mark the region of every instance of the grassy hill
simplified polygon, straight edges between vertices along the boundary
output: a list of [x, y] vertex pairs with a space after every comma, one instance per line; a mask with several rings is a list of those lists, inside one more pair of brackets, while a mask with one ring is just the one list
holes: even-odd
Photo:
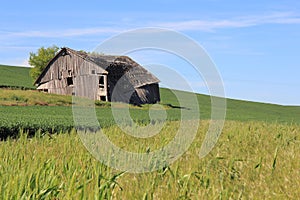
[[[300, 106], [286, 106], [262, 103], [253, 102], [229, 99], [227, 99], [227, 120], [252, 121], [288, 122], [293, 122], [300, 123]], [[70, 96], [65, 96], [40, 93], [34, 91], [0, 90], [0, 105], [60, 105], [58, 106], [67, 105], [71, 105], [72, 101]], [[29, 75], [30, 68], [0, 65], [0, 87], [12, 87], [34, 89], [32, 78]], [[175, 95], [169, 89], [161, 88], [160, 92], [161, 94], [161, 104], [169, 108], [169, 111], [175, 120], [177, 119], [176, 115], [180, 114], [180, 109], [177, 109], [180, 105]], [[210, 118], [211, 103], [210, 96], [197, 94], [198, 101], [201, 114], [201, 118], [206, 119]], [[189, 97], [191, 93], [180, 91], [175, 91], [180, 93], [180, 95]], [[174, 106], [172, 108], [168, 105]], [[193, 111], [191, 110], [191, 116]]]
[[[286, 122], [290, 123], [291, 122], [300, 123], [300, 106], [285, 106], [273, 104], [262, 103], [247, 101], [237, 100], [231, 99], [227, 99], [226, 120], [250, 121], [254, 121], [277, 122]], [[201, 118], [206, 119], [210, 118], [211, 103], [210, 96], [199, 94], [197, 94], [201, 116]], [[174, 105], [179, 105], [175, 97], [170, 90], [163, 88], [161, 90], [161, 95], [162, 103], [166, 103]], [[189, 96], [188, 92], [180, 91], [184, 94], [181, 96]]]
[[19, 67], [3, 65], [0, 65], [0, 87], [10, 87], [17, 88], [34, 89], [33, 83], [33, 79], [29, 76], [29, 72], [30, 68], [24, 67]]
[[[10, 90], [3, 87], [0, 91], [0, 134], [10, 135], [16, 133], [18, 129], [22, 128], [33, 132], [41, 128], [46, 131], [52, 131], [65, 130], [74, 126], [72, 111], [72, 97], [60, 95], [42, 93], [32, 90]], [[300, 124], [300, 107], [292, 106], [285, 106], [261, 103], [227, 99], [227, 113], [226, 120], [240, 121], [244, 122], [249, 121], [259, 121], [277, 123], [275, 122], [292, 124], [293, 123]], [[180, 120], [183, 108], [191, 120], [199, 117], [199, 113], [189, 103], [189, 97], [192, 93], [180, 91], [175, 91], [185, 97], [184, 108], [178, 102], [177, 98], [171, 90], [164, 88], [160, 88], [161, 98], [161, 105], [165, 108], [168, 121], [173, 121]], [[1, 86], [6, 86], [24, 88], [33, 88], [31, 85], [32, 81], [28, 74], [29, 68], [5, 66], [1, 66], [2, 73], [0, 73]], [[108, 127], [115, 123], [110, 106], [111, 104], [97, 101], [96, 108], [97, 116], [102, 127]], [[130, 113], [134, 121], [140, 124], [146, 124], [150, 123], [149, 112], [150, 105], [145, 105], [141, 107], [130, 106]], [[210, 119], [211, 109], [210, 96], [197, 94], [200, 111], [200, 119]], [[127, 109], [121, 103], [118, 109]]]

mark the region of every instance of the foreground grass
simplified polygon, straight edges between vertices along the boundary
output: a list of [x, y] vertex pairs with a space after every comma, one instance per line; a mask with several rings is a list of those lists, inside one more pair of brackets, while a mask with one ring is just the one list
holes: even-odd
[[[208, 126], [209, 121], [201, 121], [201, 127], [195, 140], [188, 151], [178, 160], [170, 166], [155, 172], [140, 174], [133, 174], [117, 171], [103, 165], [90, 155], [81, 142], [77, 134], [73, 132], [66, 134], [58, 134], [49, 136], [28, 138], [23, 134], [17, 141], [12, 139], [0, 142], [0, 199], [112, 199], [240, 199], [298, 199], [300, 195], [300, 154], [300, 125], [273, 124], [261, 122], [243, 122], [227, 121], [222, 134], [216, 146], [208, 156], [200, 160], [197, 155], [200, 149], [201, 143]], [[149, 140], [133, 138], [121, 133], [117, 127], [110, 127], [104, 130], [115, 144], [129, 150], [142, 152], [146, 151], [148, 146], [152, 145], [151, 149], [156, 147], [163, 146], [173, 137], [179, 122], [168, 122], [166, 127], [160, 135]]]

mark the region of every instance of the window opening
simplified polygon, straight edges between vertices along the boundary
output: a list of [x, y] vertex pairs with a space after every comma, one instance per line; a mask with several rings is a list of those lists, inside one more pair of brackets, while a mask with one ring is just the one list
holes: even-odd
[[73, 85], [73, 77], [67, 77], [67, 85], [69, 86]]
[[104, 82], [104, 76], [99, 76], [99, 81], [98, 85], [99, 83], [99, 88], [104, 88], [105, 83]]

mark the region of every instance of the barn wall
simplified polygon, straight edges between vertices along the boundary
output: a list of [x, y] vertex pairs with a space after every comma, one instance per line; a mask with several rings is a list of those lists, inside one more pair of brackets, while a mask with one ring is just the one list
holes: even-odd
[[[62, 50], [56, 59], [52, 60], [46, 71], [40, 80], [40, 84], [38, 88], [48, 89], [48, 93], [53, 93], [67, 95], [72, 95], [75, 83], [78, 88], [78, 94], [92, 99], [97, 99], [97, 93], [90, 89], [98, 86], [98, 78], [97, 74], [99, 75], [103, 74], [107, 74], [107, 72], [97, 65], [91, 62], [87, 61], [81, 57], [69, 51], [66, 55]], [[72, 77], [73, 85], [68, 85], [67, 77]], [[107, 86], [104, 92], [102, 90], [102, 96], [105, 92], [107, 95]]]
[[155, 83], [153, 84], [145, 85], [138, 88], [136, 88], [136, 91], [137, 95], [142, 103], [156, 103], [160, 101], [159, 87], [157, 83]]
[[98, 76], [96, 75], [80, 75], [82, 76], [77, 76], [75, 80], [75, 92], [76, 96], [87, 97], [87, 98], [96, 100], [97, 99], [98, 81]]
[[49, 92], [47, 93], [64, 94], [72, 94], [72, 88], [70, 87], [66, 87], [64, 82], [57, 80], [52, 80], [50, 81], [42, 84], [36, 89], [41, 90], [46, 90]]
[[112, 95], [110, 100], [114, 102], [122, 102], [134, 104], [140, 105], [138, 104], [147, 104], [156, 103], [160, 101], [159, 87], [157, 83], [146, 85], [145, 85], [138, 88], [133, 88], [130, 90], [122, 88], [124, 87], [119, 87], [119, 84], [115, 87], [113, 89]]
[[85, 60], [81, 57], [73, 53], [68, 53], [70, 54], [63, 55], [63, 51], [50, 65], [49, 68], [40, 81], [42, 83], [47, 82], [53, 80], [60, 80], [70, 75], [75, 76], [79, 74], [81, 75], [85, 75], [92, 74], [92, 69], [96, 73], [105, 73], [105, 71], [97, 65], [91, 62], [89, 62]]

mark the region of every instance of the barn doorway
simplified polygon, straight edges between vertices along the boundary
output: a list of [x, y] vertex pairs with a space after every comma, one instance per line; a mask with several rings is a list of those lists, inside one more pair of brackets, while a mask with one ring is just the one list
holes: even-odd
[[99, 78], [99, 88], [103, 88], [104, 90], [105, 86], [104, 75], [100, 75]]

